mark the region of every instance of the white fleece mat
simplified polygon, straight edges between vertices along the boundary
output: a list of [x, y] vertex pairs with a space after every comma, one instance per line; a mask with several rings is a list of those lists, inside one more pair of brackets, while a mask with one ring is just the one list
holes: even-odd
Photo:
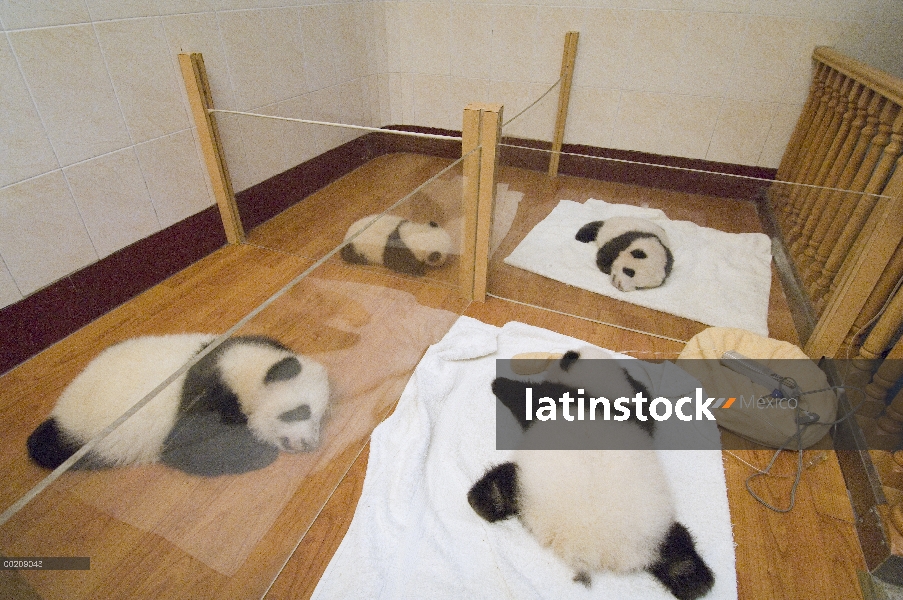
[[[668, 591], [648, 573], [625, 575], [594, 573], [591, 589], [572, 582], [573, 573], [550, 552], [540, 547], [515, 518], [491, 525], [476, 515], [465, 499], [469, 488], [491, 467], [508, 459], [509, 452], [495, 450], [496, 401], [490, 387], [496, 371], [495, 359], [531, 351], [564, 351], [585, 344], [560, 334], [514, 322], [500, 328], [461, 316], [445, 337], [426, 352], [407, 385], [392, 416], [374, 430], [362, 494], [349, 530], [313, 593], [315, 599], [396, 599], [400, 598], [549, 599], [674, 600]], [[676, 501], [677, 518], [693, 532], [700, 554], [715, 573], [715, 585], [706, 599], [732, 600], [737, 598], [734, 549], [721, 451], [659, 451]], [[666, 377], [654, 367], [640, 376], [656, 396], [685, 396], [699, 384], [691, 378], [681, 380], [670, 371]], [[711, 433], [717, 440], [718, 430], [711, 423]]]
[[[504, 262], [511, 265], [567, 284], [620, 300], [715, 326], [739, 328], [768, 337], [767, 319], [771, 282], [771, 244], [767, 235], [759, 233], [728, 233], [683, 221], [669, 220], [661, 210], [589, 199], [583, 204], [567, 200], [561, 201], [546, 218], [533, 228]], [[612, 285], [609, 276], [601, 272], [596, 265], [597, 246], [592, 243], [582, 243], [575, 239], [576, 232], [587, 223], [617, 216], [639, 217], [654, 221], [668, 233], [675, 265], [665, 284], [657, 288], [622, 292]]]

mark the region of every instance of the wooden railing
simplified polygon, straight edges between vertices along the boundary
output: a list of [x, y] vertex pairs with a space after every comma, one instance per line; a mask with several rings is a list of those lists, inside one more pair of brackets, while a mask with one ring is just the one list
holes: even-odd
[[895, 288], [903, 275], [903, 157], [903, 81], [824, 46], [814, 50], [815, 70], [809, 96], [778, 171], [777, 179], [806, 185], [775, 185], [769, 196], [786, 244], [818, 321], [806, 343], [806, 351], [811, 357], [857, 355], [863, 358], [877, 358], [886, 354], [903, 320], [903, 295]]

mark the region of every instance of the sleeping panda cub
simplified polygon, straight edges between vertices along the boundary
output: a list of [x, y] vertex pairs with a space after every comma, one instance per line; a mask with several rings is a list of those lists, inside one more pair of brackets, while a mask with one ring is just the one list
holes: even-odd
[[428, 268], [436, 268], [443, 265], [451, 251], [452, 243], [451, 238], [447, 231], [434, 222], [424, 223], [413, 222], [394, 215], [371, 215], [354, 222], [347, 232], [344, 240], [346, 244], [341, 251], [342, 258], [348, 263], [382, 265], [397, 272], [418, 276], [424, 275]]
[[[314, 360], [294, 353], [276, 340], [262, 336], [240, 336], [225, 340], [95, 445], [76, 463], [75, 468], [102, 468], [160, 461], [188, 473], [210, 476], [251, 471], [266, 466], [276, 459], [280, 451], [297, 452], [313, 450], [319, 446], [321, 421], [328, 407], [330, 388], [326, 369]], [[64, 390], [49, 417], [27, 438], [29, 456], [43, 468], [56, 468], [217, 338], [207, 333], [136, 337], [114, 345], [99, 354]]]
[[663, 229], [649, 220], [631, 217], [612, 217], [605, 221], [594, 221], [583, 226], [575, 236], [578, 241], [585, 243], [595, 242], [599, 247], [596, 258], [597, 266], [602, 272], [611, 276], [612, 284], [620, 291], [629, 291], [657, 287], [663, 284], [672, 270], [674, 260], [670, 249], [667, 235]]
[[[646, 389], [612, 361], [583, 360], [594, 355], [592, 347], [579, 352], [570, 351], [546, 371], [543, 382], [535, 383], [503, 378], [493, 380], [492, 391], [519, 421], [524, 431], [522, 442], [509, 461], [491, 468], [468, 492], [468, 501], [478, 515], [492, 523], [515, 515], [540, 544], [553, 552], [575, 572], [574, 581], [590, 586], [592, 572], [611, 571], [621, 574], [647, 570], [680, 600], [691, 600], [704, 596], [714, 585], [713, 573], [696, 550], [694, 541], [687, 528], [675, 520], [675, 511], [667, 481], [653, 445], [653, 420], [639, 421], [633, 413], [627, 421], [578, 420], [527, 421], [523, 418], [526, 386], [533, 387], [533, 397], [560, 397], [566, 391], [572, 396], [634, 397], [640, 391], [648, 398]], [[619, 450], [551, 450], [542, 448], [561, 447], [562, 439], [586, 449], [602, 437], [611, 448], [613, 438]], [[599, 389], [600, 369], [604, 369], [605, 389]]]

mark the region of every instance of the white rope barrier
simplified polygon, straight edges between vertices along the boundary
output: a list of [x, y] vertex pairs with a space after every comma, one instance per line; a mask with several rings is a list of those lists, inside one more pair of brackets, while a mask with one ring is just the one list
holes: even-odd
[[461, 141], [461, 136], [453, 136], [402, 131], [372, 127], [329, 122], [286, 117], [256, 113], [221, 109], [208, 109], [208, 113], [216, 113], [249, 116], [284, 121], [315, 125], [319, 125], [383, 133], [430, 139], [437, 139]]

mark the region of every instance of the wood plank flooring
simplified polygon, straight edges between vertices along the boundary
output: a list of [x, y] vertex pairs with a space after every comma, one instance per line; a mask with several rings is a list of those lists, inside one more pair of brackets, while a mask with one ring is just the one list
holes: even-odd
[[[456, 296], [455, 261], [426, 278], [412, 279], [375, 267], [359, 268], [330, 259], [241, 327], [240, 332], [267, 333], [325, 363], [335, 376], [334, 410], [326, 424], [328, 444], [312, 455], [284, 455], [266, 470], [233, 478], [197, 479], [153, 465], [104, 472], [67, 473], [0, 529], [0, 551], [11, 556], [91, 555], [91, 571], [17, 573], [16, 581], [0, 578], [0, 591], [30, 589], [47, 598], [308, 598], [351, 521], [366, 471], [369, 433], [391, 410], [419, 357], [461, 313], [498, 326], [515, 319], [645, 358], [676, 356], [683, 344], [595, 322], [603, 321], [687, 340], [704, 325], [604, 298], [562, 294], [558, 284], [539, 278], [518, 279], [518, 274], [493, 264], [491, 292], [576, 315], [581, 319], [495, 298], [468, 305]], [[6, 507], [46, 475], [25, 457], [25, 438], [49, 412], [61, 390], [96, 353], [111, 343], [137, 335], [190, 331], [225, 332], [336, 245], [354, 219], [383, 210], [451, 161], [415, 155], [390, 155], [374, 160], [251, 232], [249, 245], [224, 248], [86, 327], [0, 378], [0, 457], [5, 465], [0, 508]], [[768, 511], [746, 492], [744, 481], [771, 458], [772, 451], [752, 448], [723, 454], [737, 555], [738, 594], [741, 599], [860, 598], [856, 569], [865, 569], [844, 484], [833, 451], [809, 450], [795, 508], [788, 515]], [[511, 246], [560, 199], [613, 198], [663, 209], [670, 217], [730, 231], [760, 231], [754, 207], [748, 203], [563, 177], [551, 183], [543, 174], [503, 168], [499, 180], [526, 195], [506, 246]], [[409, 218], [450, 223], [458, 216], [447, 198], [455, 194], [455, 171], [398, 209]], [[785, 504], [796, 457], [786, 454], [773, 469], [780, 476], [751, 482], [772, 503]], [[769, 321], [772, 337], [797, 342], [786, 300], [774, 276]]]

